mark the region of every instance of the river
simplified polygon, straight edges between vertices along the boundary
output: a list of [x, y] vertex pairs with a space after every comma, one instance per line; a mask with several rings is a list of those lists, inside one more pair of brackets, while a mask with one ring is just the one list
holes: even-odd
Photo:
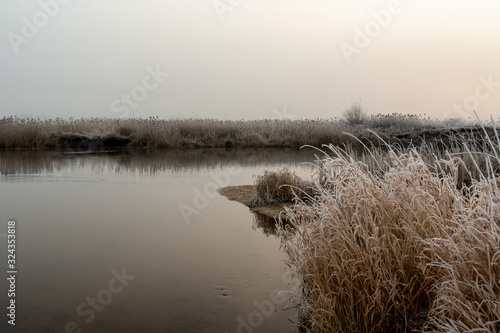
[[[279, 248], [279, 241], [272, 231], [272, 226], [262, 224], [246, 206], [228, 200], [215, 192], [219, 186], [253, 184], [256, 175], [285, 166], [302, 175], [311, 174], [311, 167], [303, 162], [313, 162], [315, 151], [311, 149], [210, 149], [206, 150], [135, 150], [88, 153], [28, 151], [0, 152], [0, 270], [7, 275], [7, 221], [16, 220], [16, 327], [8, 326], [5, 313], [0, 327], [2, 332], [233, 332], [297, 332], [292, 322], [297, 320], [294, 310], [282, 311], [288, 305], [284, 296], [276, 293], [285, 288], [290, 274], [284, 266], [285, 255]], [[3, 278], [0, 287], [2, 310], [6, 312], [8, 283]]]

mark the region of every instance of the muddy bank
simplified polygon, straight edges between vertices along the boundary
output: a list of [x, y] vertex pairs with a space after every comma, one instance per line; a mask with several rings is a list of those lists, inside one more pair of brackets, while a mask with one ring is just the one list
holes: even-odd
[[222, 195], [228, 198], [229, 200], [238, 202], [243, 204], [248, 207], [253, 211], [264, 215], [273, 218], [281, 217], [283, 220], [286, 216], [283, 212], [285, 206], [289, 206], [293, 205], [289, 203], [285, 204], [275, 204], [256, 207], [251, 207], [251, 199], [258, 194], [254, 185], [242, 185], [238, 186], [232, 186], [224, 187], [217, 190]]

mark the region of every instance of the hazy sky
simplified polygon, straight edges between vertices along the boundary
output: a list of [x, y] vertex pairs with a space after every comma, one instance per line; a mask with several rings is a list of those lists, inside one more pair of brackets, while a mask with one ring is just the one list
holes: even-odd
[[353, 101], [361, 101], [369, 113], [404, 113], [425, 114], [434, 117], [470, 117], [475, 107], [482, 118], [500, 117], [500, 0], [453, 1], [449, 0], [353, 1], [325, 0], [1, 0], [0, 5], [0, 68], [0, 116], [13, 115], [35, 117], [136, 117], [185, 118], [194, 117], [228, 119], [337, 117]]

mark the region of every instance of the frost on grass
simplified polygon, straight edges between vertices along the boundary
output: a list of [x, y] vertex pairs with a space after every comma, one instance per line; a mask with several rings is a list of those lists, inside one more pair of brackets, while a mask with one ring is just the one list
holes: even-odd
[[250, 206], [255, 207], [272, 204], [281, 203], [291, 203], [297, 200], [307, 200], [314, 197], [315, 193], [314, 183], [308, 180], [304, 180], [287, 168], [283, 168], [277, 171], [265, 171], [263, 175], [256, 177], [255, 186], [256, 186], [257, 194], [251, 201]]
[[[321, 177], [316, 180], [316, 188], [320, 189], [312, 201], [298, 203], [286, 211], [295, 233], [281, 226], [283, 245], [289, 257], [288, 263], [303, 279], [303, 292], [295, 295], [293, 302], [299, 309], [304, 327], [313, 332], [409, 332], [413, 330], [429, 332], [500, 332], [500, 208], [499, 171], [493, 166], [498, 164], [498, 144], [491, 142], [490, 153], [477, 177], [470, 177], [470, 183], [461, 181], [461, 173], [471, 174], [477, 166], [472, 152], [460, 155], [434, 156], [416, 150], [380, 152], [372, 151], [371, 157], [362, 161], [356, 161], [338, 148], [329, 145], [334, 157], [326, 155], [318, 161]], [[464, 162], [464, 155], [470, 156], [470, 162]]]
[[154, 117], [146, 118], [113, 119], [103, 118], [61, 119], [45, 119], [6, 117], [0, 119], [0, 149], [31, 149], [60, 148], [64, 146], [59, 139], [71, 136], [75, 138], [80, 137], [98, 146], [106, 138], [110, 144], [114, 142], [126, 143], [126, 147], [169, 148], [225, 147], [299, 147], [303, 145], [311, 145], [319, 147], [323, 144], [357, 144], [358, 142], [343, 132], [348, 132], [368, 142], [376, 144], [381, 143], [366, 130], [372, 130], [386, 139], [393, 137], [403, 143], [409, 143], [421, 136], [432, 136], [436, 139], [442, 139], [444, 131], [450, 129], [451, 123], [428, 119], [419, 116], [396, 114], [367, 116], [363, 113], [361, 124], [356, 119], [358, 113], [354, 112], [355, 119], [350, 121], [334, 118], [322, 119], [268, 120], [237, 121], [210, 119], [173, 119], [165, 120]]

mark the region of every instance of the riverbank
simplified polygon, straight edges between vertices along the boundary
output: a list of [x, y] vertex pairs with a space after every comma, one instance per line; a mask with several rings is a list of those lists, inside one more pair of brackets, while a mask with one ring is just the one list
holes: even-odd
[[368, 117], [360, 124], [350, 124], [344, 120], [336, 118], [309, 120], [286, 120], [223, 121], [211, 119], [160, 120], [156, 118], [140, 119], [115, 119], [95, 118], [70, 120], [56, 119], [41, 120], [11, 117], [0, 119], [0, 149], [56, 149], [70, 151], [85, 151], [112, 148], [160, 148], [267, 147], [297, 147], [308, 145], [319, 147], [325, 144], [360, 146], [361, 142], [370, 146], [378, 146], [382, 144], [381, 140], [391, 143], [398, 143], [402, 145], [420, 144], [423, 140], [445, 144], [450, 143], [450, 137], [457, 135], [476, 137], [482, 133], [481, 127], [458, 120], [439, 121], [412, 115], [391, 114], [393, 115], [375, 115]]
[[251, 203], [252, 199], [257, 196], [257, 189], [255, 185], [241, 185], [239, 186], [231, 186], [225, 187], [218, 189], [219, 193], [227, 198], [232, 201], [235, 201], [249, 207], [251, 211], [261, 214], [271, 218], [279, 218], [286, 219], [286, 216], [284, 212], [285, 207], [290, 207], [292, 203], [277, 204], [277, 203], [253, 207]]
[[[293, 300], [291, 305], [299, 309], [301, 325], [308, 332], [403, 332], [414, 331], [431, 332], [500, 331], [500, 214], [498, 208], [500, 204], [500, 143], [497, 136], [489, 138], [489, 143], [479, 151], [478, 145], [460, 141], [465, 152], [461, 155], [434, 156], [424, 149], [372, 150], [370, 156], [357, 161], [337, 147], [329, 146], [330, 152], [317, 161], [319, 171], [311, 178], [312, 194], [303, 199], [296, 196], [293, 205], [284, 207], [287, 224], [276, 224], [289, 260], [287, 262], [303, 280], [301, 293], [290, 291]], [[271, 193], [283, 188], [280, 184], [273, 188], [269, 182], [266, 189]], [[463, 176], [464, 172], [471, 177], [466, 181]], [[247, 194], [247, 201], [239, 201], [251, 206]], [[254, 185], [252, 195], [257, 193]]]
[[220, 189], [220, 193], [255, 210], [280, 202], [268, 215], [280, 218], [287, 223], [276, 223], [277, 235], [281, 236], [282, 245], [288, 255], [287, 265], [296, 271], [303, 281], [301, 293], [291, 290], [292, 302], [289, 306], [298, 308], [300, 325], [308, 332], [472, 332], [500, 332], [500, 210], [500, 136], [487, 137], [484, 143], [461, 141], [457, 142], [462, 151], [442, 154], [424, 142], [419, 149], [373, 149], [364, 156], [353, 157], [350, 153], [332, 145], [328, 147], [329, 152], [318, 159], [316, 171], [310, 179], [301, 179], [286, 169], [257, 176], [255, 185], [237, 186]]

